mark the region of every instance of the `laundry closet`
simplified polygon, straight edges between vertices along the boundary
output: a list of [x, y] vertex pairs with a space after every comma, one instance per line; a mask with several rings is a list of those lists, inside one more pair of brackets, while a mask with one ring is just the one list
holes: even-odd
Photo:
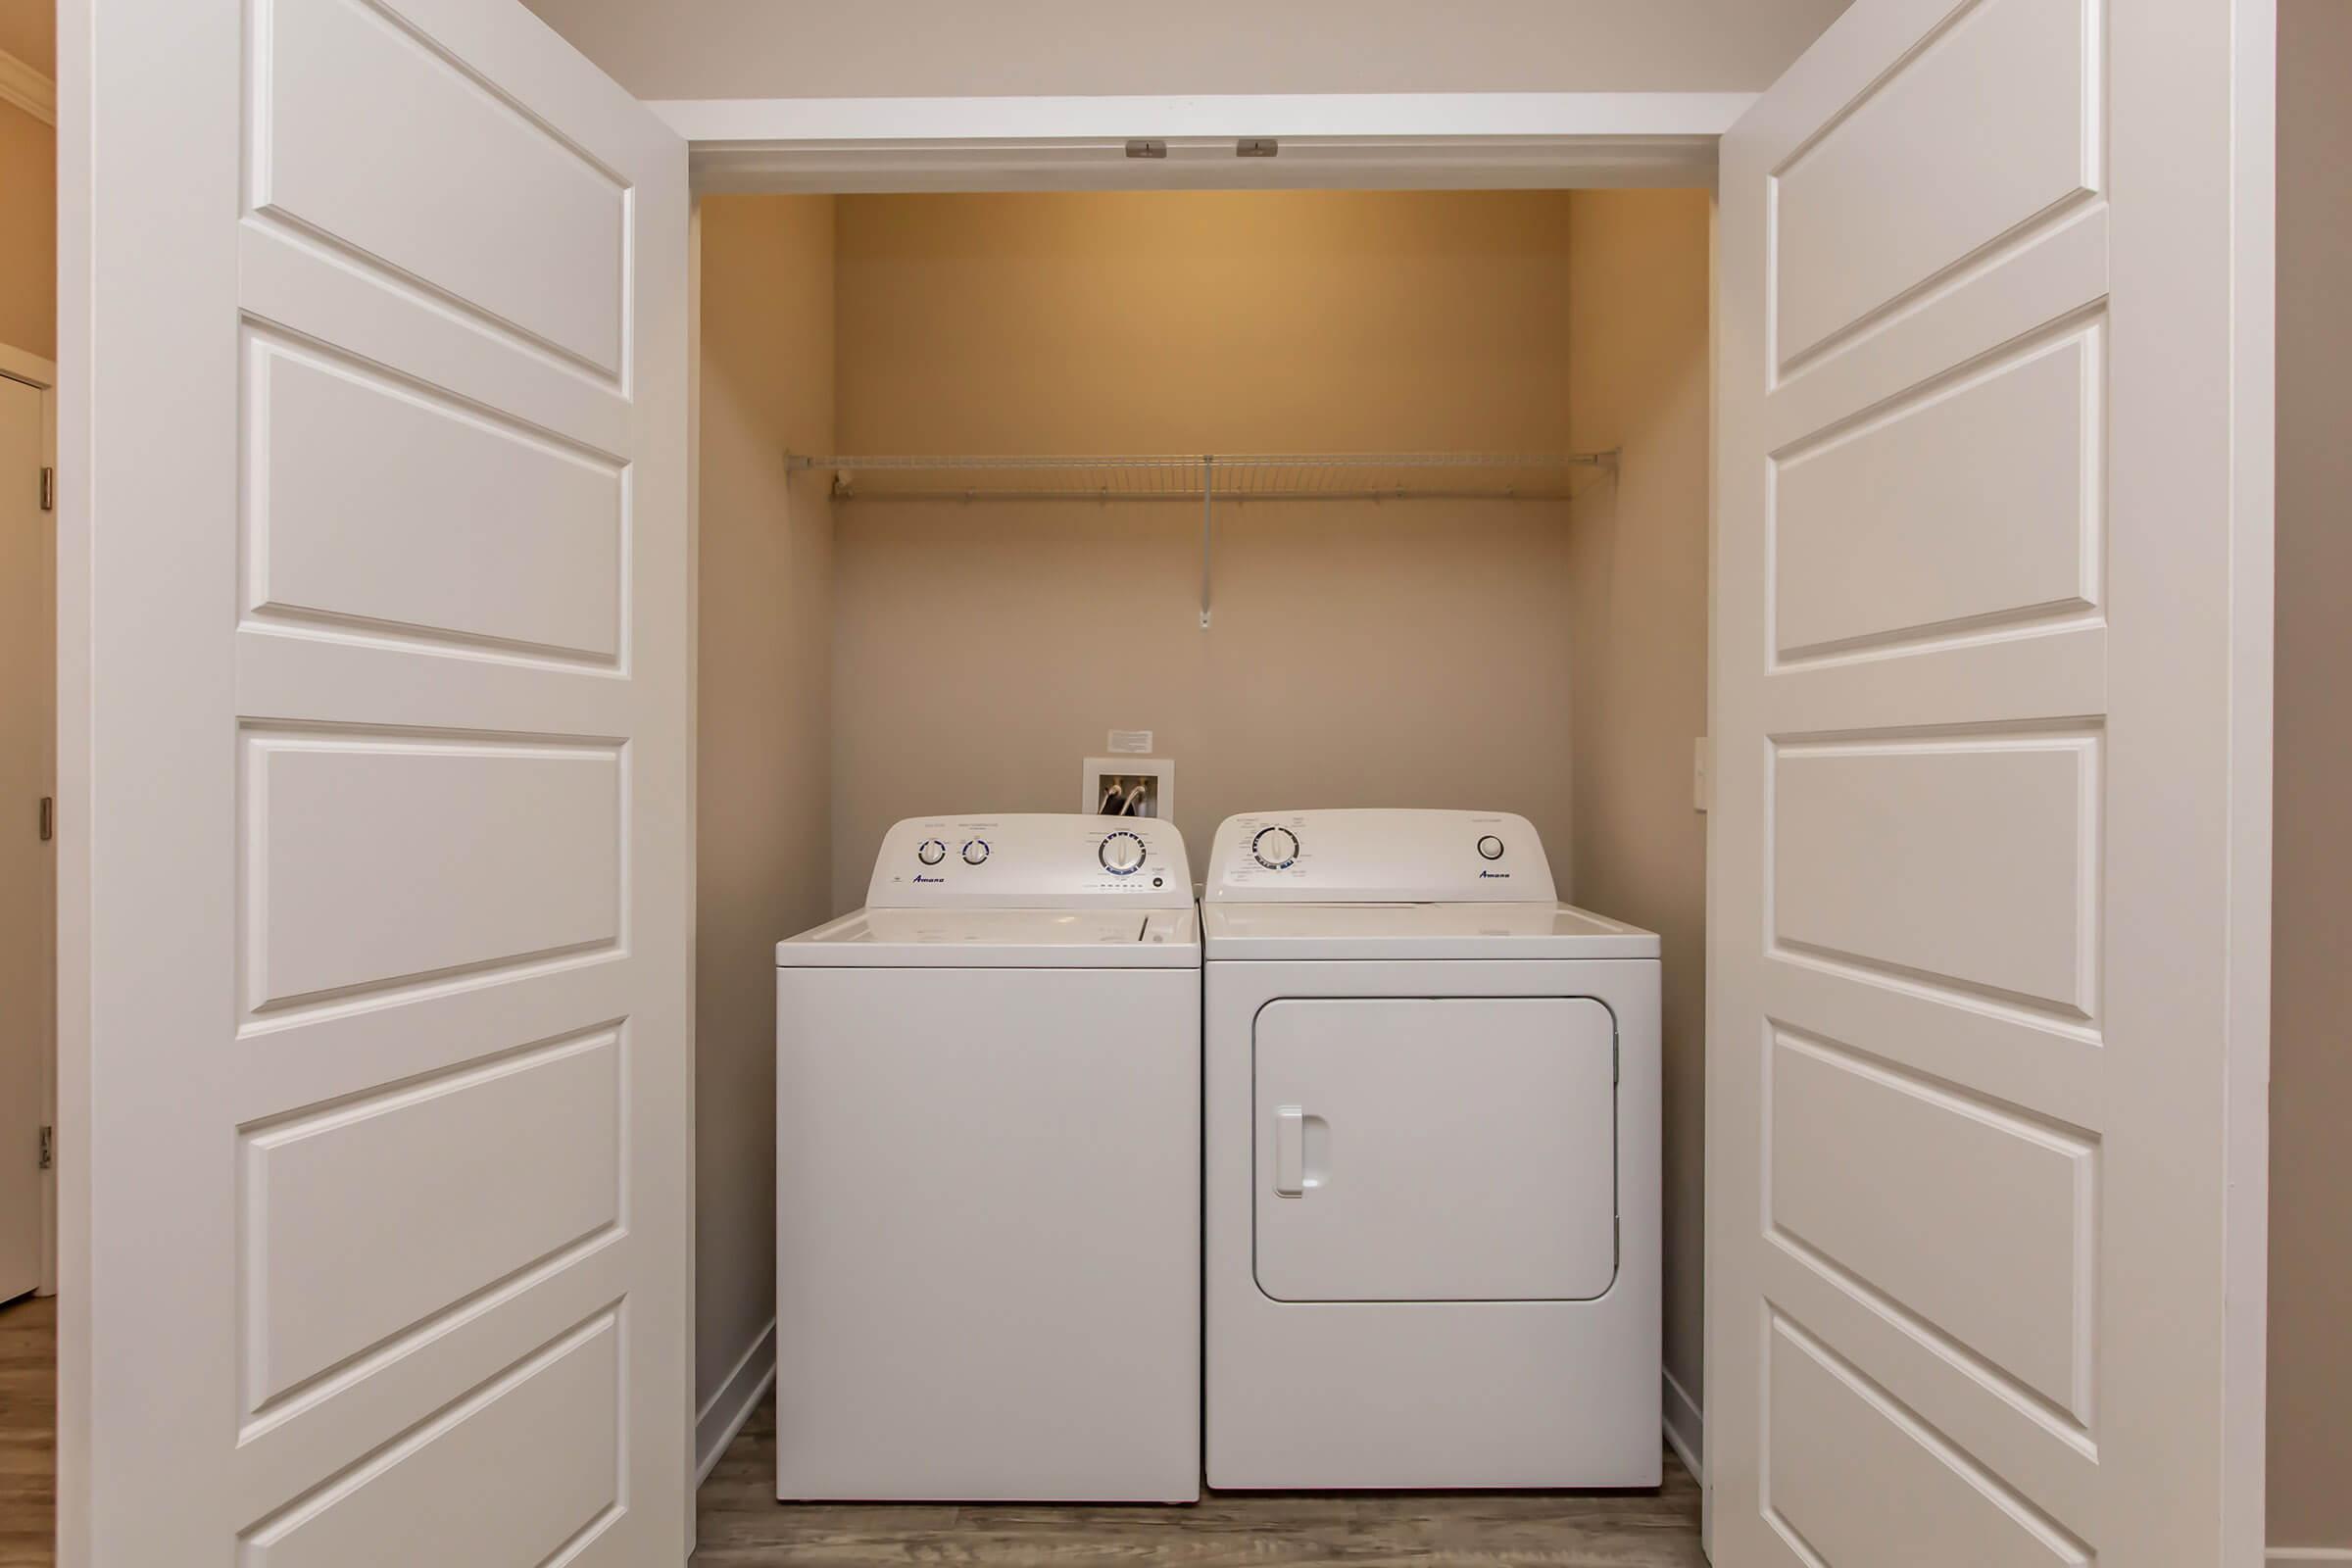
[[698, 1391], [710, 1399], [769, 1318], [773, 943], [859, 904], [886, 829], [923, 812], [1078, 810], [1082, 760], [1147, 730], [1199, 875], [1218, 823], [1235, 812], [1309, 807], [1460, 808], [1522, 813], [1541, 835], [1563, 898], [1662, 934], [1667, 1420], [1695, 1448], [1699, 1347], [1709, 404], [1709, 193], [1673, 190], [1264, 191], [705, 196], [699, 205]]
[[[2276, 337], [2275, 29], [2269, 6], [1858, 0], [1764, 47], [1701, 4], [1599, 20], [1544, 7], [1329, 21], [1195, 11], [1021, 28], [877, 20], [846, 50], [774, 8], [595, 8], [650, 31], [595, 61], [506, 0], [74, 1], [59, 29], [57, 1091], [61, 1556], [70, 1561], [668, 1560], [689, 1540], [697, 1464], [718, 1463], [775, 1366], [779, 941], [844, 910], [899, 817], [1091, 806], [1090, 757], [1156, 763], [1162, 820], [1140, 850], [1085, 814], [1082, 874], [1220, 887], [1322, 892], [1313, 808], [1454, 807], [1455, 886], [1557, 891], [1661, 941], [1663, 1066], [1663, 1344], [1619, 1355], [1703, 1465], [1717, 1561], [2144, 1562], [2252, 1558], [2264, 1478]], [[1287, 1098], [1220, 1161], [1308, 1208], [1319, 1111]], [[1540, 1271], [1481, 1271], [1467, 1304], [1585, 1300], [1608, 1228], [1595, 1204]], [[1204, 1119], [1255, 961], [1200, 915]], [[1419, 1307], [1451, 1282], [1314, 1268], [1279, 1287]], [[1004, 869], [978, 822], [898, 839], [907, 864]], [[1419, 914], [1437, 878], [1365, 877], [1339, 906]], [[1578, 1083], [1618, 1087], [1597, 1017], [1578, 1008]], [[1390, 1009], [1382, 1040], [1453, 1044], [1455, 1031]], [[1275, 1029], [1303, 1080], [1333, 1034]], [[1298, 973], [1269, 1006], [1357, 1000]], [[1455, 968], [1539, 985], [1484, 949]], [[1396, 1074], [1384, 1104], [1452, 1103]], [[1518, 941], [1467, 917], [1429, 940]], [[1374, 191], [1423, 183], [1642, 189]]]

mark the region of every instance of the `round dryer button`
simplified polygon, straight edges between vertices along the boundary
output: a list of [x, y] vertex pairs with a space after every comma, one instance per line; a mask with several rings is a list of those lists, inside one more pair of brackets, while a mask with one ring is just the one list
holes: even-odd
[[947, 854], [947, 848], [944, 842], [935, 839], [923, 842], [918, 849], [918, 860], [925, 865], [937, 865], [943, 861]]
[[1487, 835], [1480, 838], [1477, 844], [1477, 852], [1483, 858], [1491, 861], [1500, 858], [1504, 852], [1504, 845], [1498, 837], [1492, 835]]
[[1294, 863], [1299, 851], [1298, 841], [1291, 830], [1280, 827], [1269, 827], [1259, 831], [1252, 839], [1251, 850], [1253, 858], [1260, 865], [1269, 869], [1282, 869]]
[[1131, 874], [1142, 866], [1146, 857], [1146, 847], [1140, 836], [1130, 831], [1119, 831], [1108, 834], [1102, 841], [1099, 851], [1099, 858], [1102, 866], [1113, 874], [1122, 876]]
[[976, 866], [986, 861], [990, 854], [990, 848], [986, 841], [975, 839], [966, 842], [961, 851], [961, 858], [968, 864]]

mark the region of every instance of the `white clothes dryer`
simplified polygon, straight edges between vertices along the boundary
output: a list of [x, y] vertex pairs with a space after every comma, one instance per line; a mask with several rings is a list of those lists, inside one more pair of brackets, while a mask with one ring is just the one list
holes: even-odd
[[1236, 815], [1217, 830], [1204, 901], [1206, 1472], [1211, 1488], [1251, 1489], [1648, 1487], [1660, 1483], [1659, 944], [1655, 935], [1557, 903], [1544, 849], [1526, 818], [1503, 813], [1416, 810], [1315, 810]]
[[777, 1494], [780, 1498], [1192, 1501], [1200, 1494], [1200, 953], [1193, 884], [1181, 836], [1160, 820], [1077, 815], [1000, 815], [904, 820], [884, 838], [864, 908], [778, 945]]

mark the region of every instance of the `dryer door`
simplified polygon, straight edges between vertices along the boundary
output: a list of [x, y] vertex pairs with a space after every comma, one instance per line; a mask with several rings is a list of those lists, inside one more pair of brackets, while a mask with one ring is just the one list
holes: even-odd
[[1256, 1277], [1261, 1290], [1279, 1301], [1587, 1299], [1605, 1294], [1616, 1274], [1614, 1020], [1605, 1006], [1588, 998], [1395, 999], [1278, 1000], [1259, 1011], [1254, 1032]]

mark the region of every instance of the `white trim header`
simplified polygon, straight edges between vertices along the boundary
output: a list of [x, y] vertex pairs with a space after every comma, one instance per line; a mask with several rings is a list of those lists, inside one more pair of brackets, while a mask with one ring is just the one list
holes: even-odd
[[[1712, 184], [1716, 140], [1753, 99], [1745, 93], [1443, 93], [1399, 94], [669, 100], [648, 106], [692, 143], [695, 183], [700, 190], [836, 191], [1254, 188], [1518, 188]], [[1243, 139], [1271, 139], [1280, 149], [1273, 157], [1237, 157]], [[1148, 159], [1126, 155], [1130, 140], [1159, 144]]]

